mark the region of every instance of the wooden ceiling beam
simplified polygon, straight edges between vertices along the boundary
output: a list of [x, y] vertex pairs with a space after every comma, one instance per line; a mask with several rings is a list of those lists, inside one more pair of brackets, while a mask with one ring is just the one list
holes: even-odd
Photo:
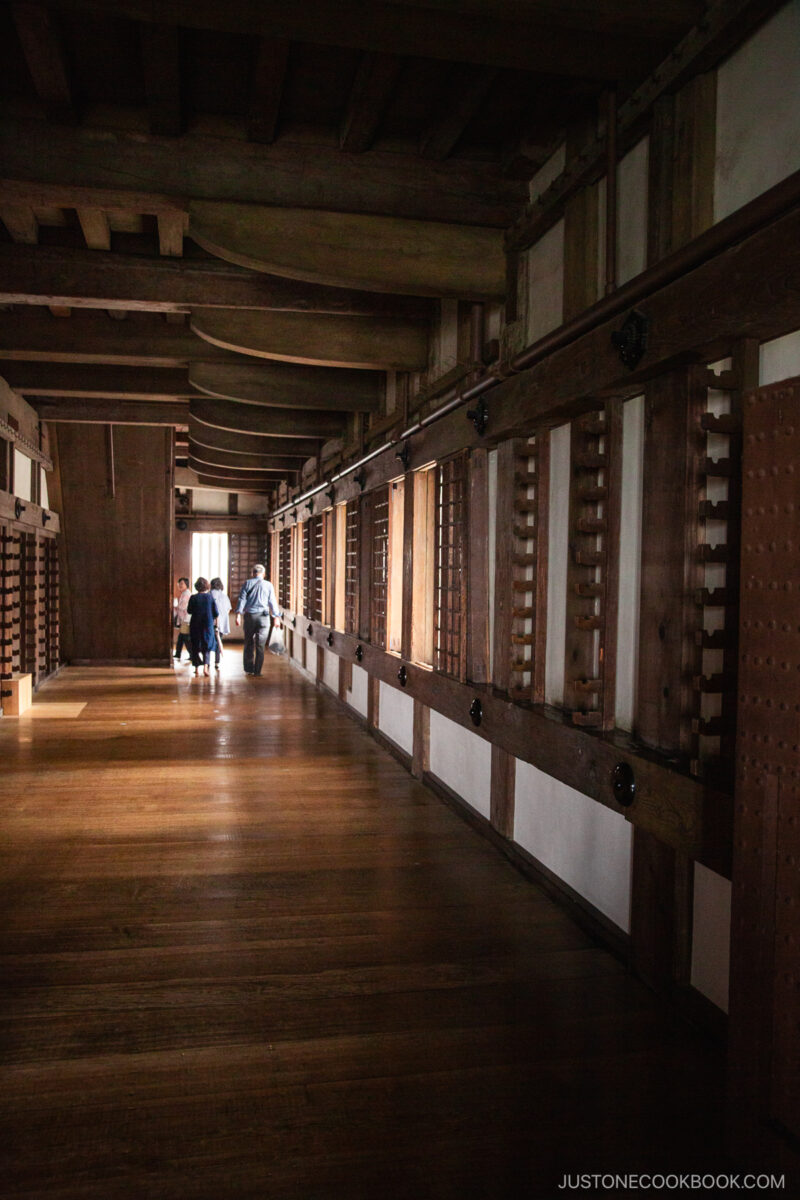
[[36, 398], [31, 402], [42, 420], [56, 422], [103, 424], [125, 424], [171, 426], [186, 425], [189, 413], [188, 404], [179, 402], [163, 403], [150, 403], [143, 401], [73, 399], [42, 396]]
[[187, 225], [187, 215], [178, 211], [162, 213], [157, 216], [159, 243], [159, 248], [161, 255], [176, 257], [181, 257], [183, 253], [183, 241]]
[[418, 4], [401, 6], [381, 0], [340, 0], [334, 5], [328, 0], [304, 0], [303, 4], [276, 0], [225, 0], [162, 0], [158, 5], [140, 0], [52, 0], [60, 7], [155, 23], [168, 22], [177, 26], [269, 36], [330, 46], [346, 46], [361, 50], [468, 63], [608, 81], [629, 77], [653, 61], [653, 55], [668, 48], [662, 38], [649, 37], [646, 23], [633, 35], [623, 28], [610, 33], [602, 27], [586, 31], [579, 23], [565, 29], [554, 12], [544, 20], [538, 13], [534, 19], [499, 18], [492, 12], [443, 11]]
[[350, 94], [346, 111], [340, 128], [339, 145], [342, 150], [350, 152], [364, 152], [371, 146], [388, 107], [404, 61], [394, 54], [367, 52], [362, 56]]
[[[0, 185], [0, 200], [33, 204], [44, 194], [60, 199], [65, 207], [88, 203], [109, 210], [112, 199], [125, 211], [156, 212], [167, 206], [185, 208], [188, 200], [222, 200], [279, 207], [319, 208], [320, 202], [338, 211], [501, 227], [513, 222], [528, 193], [523, 183], [504, 178], [497, 167], [485, 162], [421, 160], [418, 155], [371, 149], [359, 155], [347, 155], [331, 144], [281, 139], [269, 146], [190, 133], [182, 136], [179, 156], [170, 140], [115, 130], [98, 137], [96, 130], [47, 126], [43, 122], [0, 114], [0, 137], [4, 178], [15, 182], [10, 189]], [[134, 180], [140, 190], [128, 189]]]
[[274, 468], [255, 471], [226, 469], [199, 462], [190, 455], [188, 457], [188, 466], [199, 474], [225, 482], [235, 482], [256, 487], [285, 479], [288, 473], [287, 469]]
[[159, 312], [179, 311], [207, 307], [237, 308], [364, 315], [401, 315], [424, 318], [430, 315], [430, 303], [424, 300], [364, 292], [273, 277], [216, 261], [141, 257], [68, 248], [40, 247], [34, 252], [24, 246], [0, 245], [0, 303], [23, 304], [59, 304], [98, 309], [118, 308]]
[[197, 478], [198, 484], [230, 492], [249, 492], [266, 495], [273, 493], [281, 478], [285, 478], [285, 474], [281, 477], [274, 477], [256, 482], [250, 482], [238, 479], [229, 479], [195, 473]]
[[299, 410], [309, 409], [339, 412], [375, 412], [379, 406], [382, 376], [376, 372], [264, 361], [256, 364], [248, 362], [224, 364], [195, 363], [190, 366], [188, 378], [191, 386], [207, 395], [275, 408]]
[[[297, 471], [302, 460], [296, 456], [267, 455], [229, 452], [206, 447], [188, 438], [188, 452], [191, 459], [208, 467], [233, 469], [232, 473], [248, 470], [264, 470]], [[309, 457], [307, 451], [303, 458]]]
[[190, 415], [188, 426], [188, 435], [192, 444], [214, 451], [222, 451], [235, 454], [253, 454], [259, 456], [277, 454], [296, 458], [300, 461], [305, 461], [314, 450], [307, 439], [287, 436], [283, 437], [245, 434], [219, 429], [200, 422]]
[[3, 365], [2, 376], [13, 389], [25, 396], [47, 395], [53, 397], [96, 397], [109, 399], [171, 400], [177, 398], [187, 399], [193, 394], [185, 369], [71, 364], [56, 364], [37, 362], [8, 362]]
[[14, 21], [28, 68], [38, 95], [44, 104], [47, 115], [51, 120], [72, 123], [77, 119], [67, 66], [60, 35], [48, 7], [42, 4], [30, 3], [13, 3], [11, 7]]
[[285, 80], [288, 66], [290, 43], [288, 39], [265, 36], [260, 39], [251, 85], [248, 127], [248, 136], [251, 141], [263, 144], [272, 144], [276, 135]]
[[499, 73], [497, 69], [492, 67], [474, 68], [462, 67], [455, 72], [455, 77], [451, 84], [450, 96], [441, 105], [442, 114], [421, 137], [420, 152], [423, 157], [440, 160], [446, 159], [454, 150], [470, 123], [480, 110]]
[[77, 214], [87, 247], [94, 250], [110, 250], [111, 245], [109, 221], [106, 212], [102, 208], [81, 206], [77, 208]]
[[29, 245], [37, 245], [39, 236], [39, 228], [36, 216], [31, 206], [23, 204], [9, 204], [0, 206], [0, 216], [10, 236], [15, 243]]
[[143, 23], [140, 28], [142, 58], [151, 134], [162, 136], [179, 136], [183, 130], [183, 118], [181, 92], [180, 51], [180, 31], [177, 25], [159, 23]]
[[233, 432], [271, 437], [302, 437], [312, 439], [326, 439], [343, 435], [345, 428], [345, 414], [314, 411], [293, 412], [287, 409], [280, 409], [197, 396], [190, 401], [190, 415], [194, 420], [212, 427]]
[[40, 307], [29, 306], [18, 311], [0, 313], [0, 360], [162, 367], [187, 367], [191, 361], [234, 361], [235, 355], [195, 336], [187, 327], [169, 326], [156, 315], [149, 319], [132, 320], [124, 324], [112, 323], [106, 315], [83, 309], [75, 313], [70, 329], [54, 324]]

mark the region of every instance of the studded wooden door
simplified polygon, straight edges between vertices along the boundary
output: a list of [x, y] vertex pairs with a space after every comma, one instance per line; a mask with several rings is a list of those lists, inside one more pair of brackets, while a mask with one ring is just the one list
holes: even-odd
[[730, 1026], [731, 1072], [739, 1137], [750, 1141], [756, 1154], [779, 1146], [782, 1158], [800, 1138], [800, 730], [800, 382], [799, 378], [747, 394], [743, 407], [743, 459], [739, 685], [733, 890]]

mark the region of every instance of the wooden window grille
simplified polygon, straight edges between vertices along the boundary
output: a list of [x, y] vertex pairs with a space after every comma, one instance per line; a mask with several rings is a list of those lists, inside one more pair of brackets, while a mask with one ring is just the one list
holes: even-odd
[[278, 587], [278, 604], [287, 610], [290, 606], [291, 560], [291, 529], [283, 529], [278, 536], [278, 560], [277, 565]]
[[258, 534], [229, 534], [229, 595], [235, 609], [242, 586], [251, 577], [253, 564], [261, 562], [268, 568], [266, 535]]
[[434, 668], [465, 682], [466, 676], [466, 646], [467, 624], [466, 599], [468, 536], [467, 513], [467, 479], [468, 453], [464, 451], [438, 465], [436, 482], [434, 646]]
[[320, 621], [322, 617], [324, 582], [325, 584], [323, 521], [322, 514], [310, 518], [303, 523], [303, 613], [310, 621]]
[[345, 598], [344, 627], [347, 634], [356, 635], [358, 631], [359, 609], [359, 547], [360, 525], [360, 503], [358, 499], [353, 499], [347, 502], [346, 511], [345, 550]]
[[20, 536], [8, 527], [0, 525], [0, 678], [6, 680], [20, 670]]
[[370, 524], [370, 639], [373, 644], [381, 648], [386, 648], [389, 580], [388, 568], [389, 548], [389, 487], [387, 485], [370, 494], [371, 519]]
[[45, 564], [45, 629], [46, 649], [45, 668], [48, 675], [55, 671], [60, 663], [60, 597], [58, 544], [55, 538], [47, 538], [44, 544]]

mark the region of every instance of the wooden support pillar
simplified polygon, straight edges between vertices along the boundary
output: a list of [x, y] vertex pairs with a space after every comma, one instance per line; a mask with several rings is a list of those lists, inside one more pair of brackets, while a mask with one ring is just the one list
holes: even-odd
[[[564, 276], [563, 317], [566, 321], [580, 313], [598, 299], [598, 258], [599, 236], [598, 205], [598, 184], [593, 184], [583, 188], [566, 202], [564, 218]], [[581, 121], [567, 132], [567, 162], [581, 151], [596, 129], [596, 121]]]
[[367, 722], [370, 728], [377, 729], [379, 725], [380, 687], [380, 679], [376, 676], [370, 675], [368, 679], [368, 701]]
[[[644, 477], [642, 571], [639, 644], [639, 668], [635, 733], [643, 742], [676, 755], [688, 756], [691, 732], [685, 716], [690, 710], [691, 679], [687, 677], [694, 653], [694, 632], [697, 622], [695, 591], [702, 582], [694, 549], [698, 542], [698, 464], [702, 453], [701, 418], [708, 398], [697, 367], [682, 368], [648, 385], [645, 398]], [[633, 840], [631, 945], [632, 965], [641, 977], [660, 991], [689, 981], [693, 864], [645, 830], [635, 828]]]
[[489, 635], [488, 623], [489, 605], [488, 582], [489, 563], [488, 556], [488, 531], [489, 507], [488, 484], [488, 452], [479, 448], [472, 451], [469, 462], [468, 543], [470, 549], [468, 565], [467, 609], [468, 632], [467, 641], [467, 679], [476, 683], [487, 682], [489, 677]]
[[505, 837], [511, 839], [514, 831], [515, 797], [515, 758], [506, 751], [494, 745], [492, 747], [490, 817], [492, 826]]
[[414, 512], [416, 481], [414, 473], [408, 473], [405, 478], [403, 526], [403, 579], [402, 604], [401, 657], [410, 661], [412, 654], [412, 635], [414, 616], [413, 598], [414, 590], [414, 563], [413, 559], [414, 543]]
[[499, 446], [497, 452], [497, 490], [496, 513], [494, 617], [493, 646], [493, 685], [505, 692], [509, 691], [511, 680], [511, 644], [514, 600], [513, 587], [513, 561], [515, 544], [513, 531], [515, 482], [514, 476], [516, 453], [514, 440], [509, 440]]
[[316, 650], [316, 682], [321, 684], [324, 680], [324, 658], [325, 654], [324, 647], [317, 645]]
[[412, 774], [416, 778], [421, 780], [430, 767], [430, 708], [414, 698], [413, 731]]

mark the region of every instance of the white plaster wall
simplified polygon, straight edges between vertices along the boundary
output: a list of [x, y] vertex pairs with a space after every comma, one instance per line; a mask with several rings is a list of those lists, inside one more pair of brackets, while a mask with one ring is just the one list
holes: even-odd
[[531, 202], [535, 202], [536, 200], [564, 170], [566, 162], [566, 144], [562, 143], [533, 177], [529, 185], [529, 194]]
[[800, 168], [800, 0], [791, 0], [719, 68], [717, 86], [717, 138], [715, 184], [715, 220], [720, 220]]
[[489, 678], [493, 679], [494, 634], [495, 586], [496, 524], [497, 502], [497, 450], [491, 450], [488, 456], [488, 561], [489, 565], [488, 580], [488, 587], [489, 623], [488, 627], [489, 639]]
[[618, 194], [617, 249], [617, 284], [621, 285], [643, 271], [647, 264], [648, 173], [649, 167], [649, 137], [644, 137], [619, 161], [617, 183]]
[[731, 882], [700, 864], [695, 862], [691, 980], [692, 985], [721, 1009], [728, 1011], [731, 899]]
[[220, 514], [228, 515], [228, 492], [196, 488], [193, 491], [193, 511], [215, 515]]
[[545, 699], [548, 704], [562, 705], [564, 697], [567, 565], [568, 555], [570, 440], [570, 426], [566, 424], [551, 430], [550, 454], [547, 619], [545, 678]]
[[630, 927], [630, 905], [632, 842], [632, 826], [623, 817], [525, 762], [516, 761], [514, 840], [626, 933]]
[[800, 330], [763, 344], [760, 350], [760, 372], [759, 381], [761, 385], [766, 385], [784, 380], [800, 374]]
[[362, 668], [353, 663], [352, 670], [352, 689], [346, 693], [346, 702], [363, 716], [367, 717], [368, 705], [368, 673]]
[[292, 657], [295, 662], [302, 664], [302, 657], [303, 647], [305, 640], [303, 636], [296, 630], [293, 633], [293, 652]]
[[409, 754], [413, 754], [413, 728], [414, 706], [413, 699], [405, 693], [381, 681], [379, 701], [379, 730], [394, 743]]
[[323, 648], [323, 681], [328, 688], [337, 695], [339, 687], [339, 657], [327, 649]]
[[563, 319], [564, 267], [564, 222], [562, 219], [538, 241], [527, 253], [528, 302], [528, 340], [532, 342], [543, 336], [562, 324]]
[[32, 460], [14, 446], [13, 453], [13, 466], [14, 492], [15, 496], [24, 501], [31, 501], [31, 476]]
[[247, 493], [238, 493], [238, 513], [244, 515], [266, 515], [267, 507], [267, 502], [266, 497]]
[[619, 556], [619, 578], [615, 720], [616, 726], [632, 732], [635, 707], [637, 677], [640, 593], [644, 413], [644, 397], [636, 397], [623, 404], [622, 485]]
[[431, 709], [430, 716], [430, 771], [470, 805], [488, 819], [490, 815], [491, 767], [491, 747], [490, 743]]

